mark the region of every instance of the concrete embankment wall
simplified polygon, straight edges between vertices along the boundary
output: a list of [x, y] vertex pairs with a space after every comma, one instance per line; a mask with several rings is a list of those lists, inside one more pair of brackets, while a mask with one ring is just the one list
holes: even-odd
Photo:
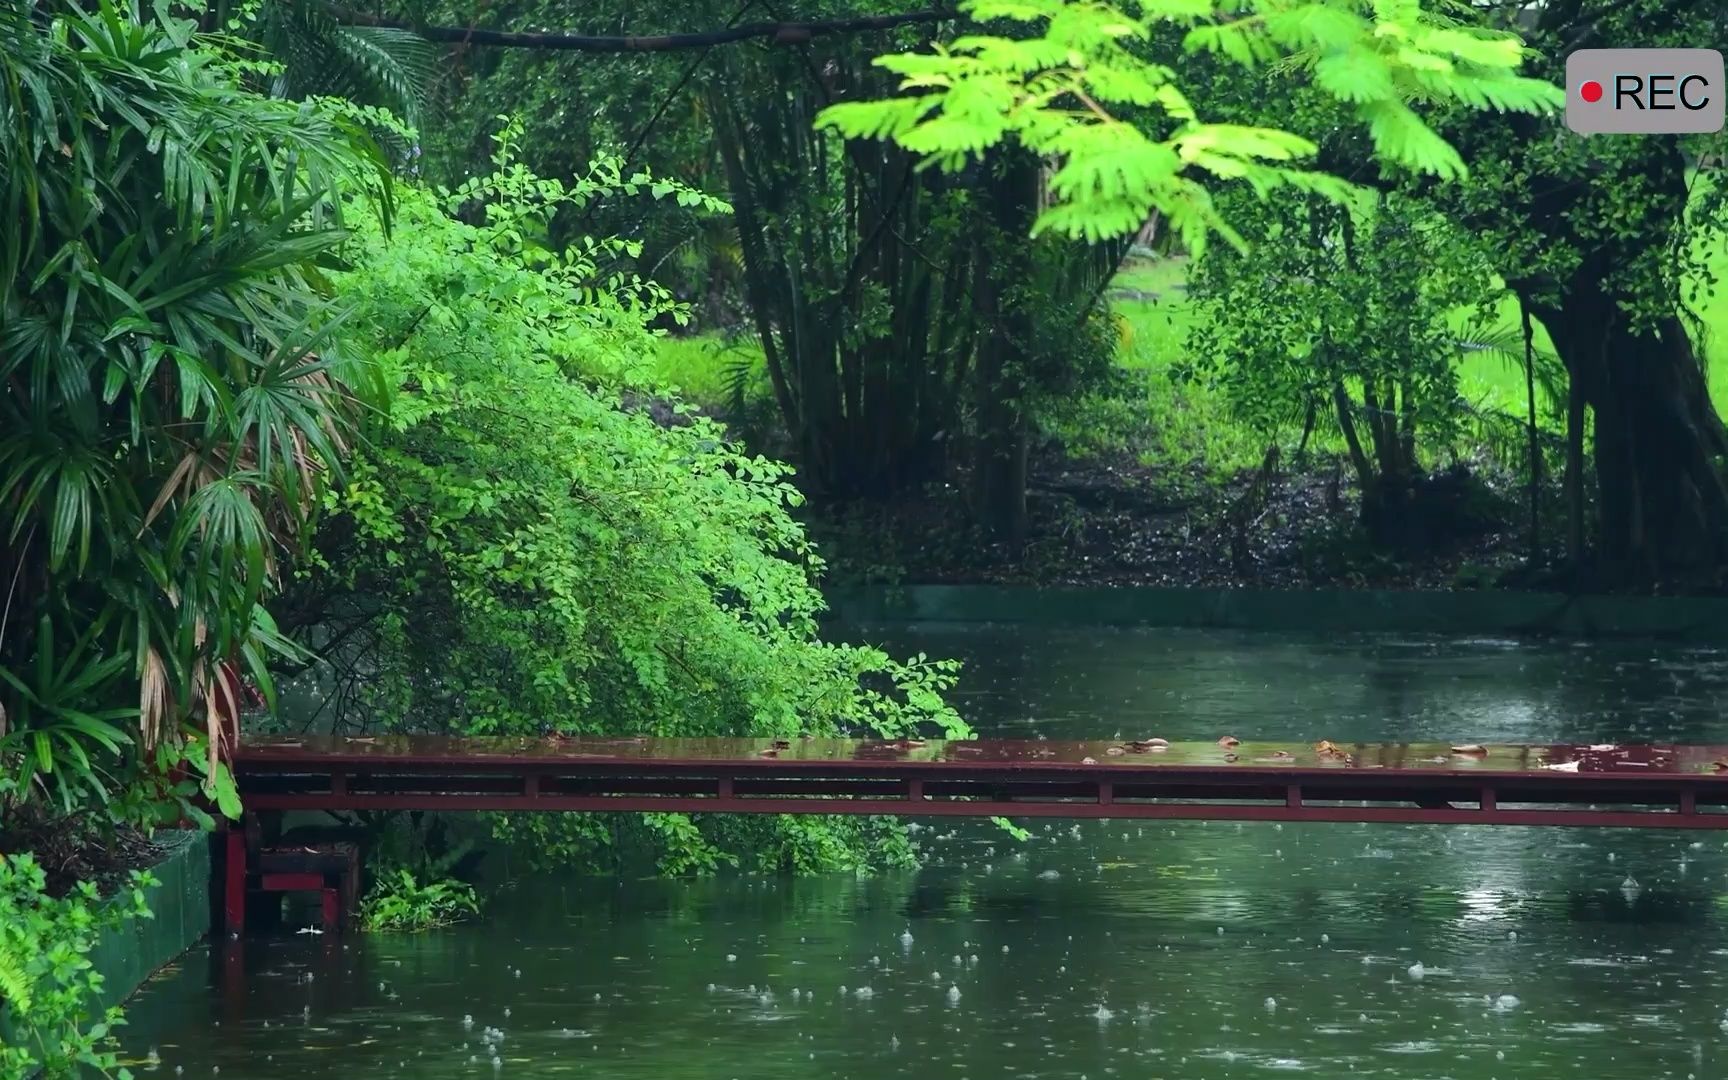
[[1173, 589], [1144, 587], [1031, 587], [982, 585], [863, 587], [830, 591], [831, 617], [848, 622], [911, 621], [1002, 622], [1044, 625], [1126, 625], [1252, 630], [1527, 635], [1661, 639], [1697, 643], [1728, 643], [1728, 598], [1593, 596], [1491, 591], [1447, 592], [1356, 590], [1281, 591], [1236, 589]]

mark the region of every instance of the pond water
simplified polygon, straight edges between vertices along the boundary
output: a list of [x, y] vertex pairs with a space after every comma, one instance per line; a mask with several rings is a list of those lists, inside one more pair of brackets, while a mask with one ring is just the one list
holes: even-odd
[[[135, 998], [125, 1043], [139, 1059], [153, 1046], [161, 1062], [143, 1074], [252, 1078], [569, 1076], [639, 1080], [1248, 1078], [1288, 1073], [1409, 1080], [1704, 1080], [1728, 1075], [1728, 837], [1674, 832], [1459, 827], [1098, 822], [1041, 822], [1023, 843], [980, 821], [919, 829], [926, 868], [872, 879], [545, 880], [498, 899], [484, 922], [423, 936], [288, 936], [192, 953]], [[1379, 740], [1728, 742], [1728, 652], [1638, 645], [1331, 637], [1320, 639], [1166, 631], [919, 625], [857, 631], [894, 648], [967, 659], [961, 706], [982, 733], [1020, 736]]]

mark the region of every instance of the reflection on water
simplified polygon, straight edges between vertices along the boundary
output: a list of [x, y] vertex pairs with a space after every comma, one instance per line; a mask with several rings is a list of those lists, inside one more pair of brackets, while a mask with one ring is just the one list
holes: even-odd
[[1512, 640], [1337, 635], [1311, 639], [1238, 632], [935, 625], [909, 628], [862, 627], [857, 633], [874, 642], [967, 658], [963, 710], [994, 735], [1035, 734], [1063, 738], [1146, 731], [1168, 738], [1199, 738], [1228, 729], [1239, 738], [1330, 738], [1336, 741], [1461, 740], [1480, 742], [1615, 741], [1709, 742], [1728, 731], [1721, 712], [1728, 699], [1728, 651], [1621, 643], [1528, 644]]
[[[481, 925], [428, 935], [332, 939], [304, 936], [247, 942], [244, 955], [194, 953], [137, 999], [127, 1043], [138, 1055], [159, 1048], [157, 1075], [312, 1078], [321, 1076], [700, 1078], [1244, 1078], [1284, 1072], [1423, 1080], [1718, 1077], [1728, 1062], [1724, 839], [1674, 833], [1460, 827], [1095, 822], [1038, 824], [1023, 844], [983, 823], [939, 823], [916, 834], [930, 861], [921, 872], [882, 878], [521, 881]], [[897, 648], [968, 657], [964, 708], [987, 734], [1265, 738], [1728, 741], [1717, 715], [1728, 655], [1627, 646], [1272, 638], [1198, 633], [929, 627], [865, 633]]]

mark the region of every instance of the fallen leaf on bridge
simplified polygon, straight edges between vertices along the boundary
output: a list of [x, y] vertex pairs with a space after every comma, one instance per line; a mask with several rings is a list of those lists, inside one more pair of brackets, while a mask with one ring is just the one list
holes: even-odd
[[1545, 764], [1541, 767], [1550, 771], [1575, 772], [1579, 771], [1579, 761], [1572, 761], [1558, 764]]
[[1451, 749], [1452, 754], [1474, 756], [1485, 755], [1489, 752], [1482, 745], [1476, 744], [1463, 744], [1465, 745], [1453, 746]]
[[1105, 751], [1107, 755], [1114, 756], [1120, 756], [1126, 754], [1127, 750], [1119, 746], [1111, 746]]
[[1240, 740], [1234, 737], [1226, 735], [1217, 740], [1217, 745], [1227, 749], [1236, 747], [1240, 745]]
[[1126, 744], [1133, 750], [1137, 752], [1145, 752], [1166, 749], [1169, 745], [1168, 741], [1161, 738], [1152, 738], [1141, 740], [1134, 740]]

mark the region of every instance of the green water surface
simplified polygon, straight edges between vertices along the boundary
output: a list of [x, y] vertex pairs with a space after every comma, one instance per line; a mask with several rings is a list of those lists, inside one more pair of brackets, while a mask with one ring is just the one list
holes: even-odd
[[[696, 881], [547, 878], [522, 880], [477, 924], [426, 935], [285, 936], [196, 951], [135, 998], [125, 1043], [139, 1059], [153, 1046], [160, 1062], [142, 1075], [244, 1078], [574, 1076], [628, 1080], [1242, 1078], [1287, 1074], [1415, 1080], [1643, 1080], [1728, 1077], [1728, 836], [1676, 832], [1453, 827], [1099, 822], [1038, 822], [1028, 843], [977, 822], [919, 827], [924, 869], [871, 879], [734, 877]], [[986, 735], [1380, 740], [1728, 742], [1728, 652], [1643, 645], [1334, 637], [1314, 640], [1203, 632], [928, 626], [854, 630], [893, 648], [966, 658], [961, 708]]]

